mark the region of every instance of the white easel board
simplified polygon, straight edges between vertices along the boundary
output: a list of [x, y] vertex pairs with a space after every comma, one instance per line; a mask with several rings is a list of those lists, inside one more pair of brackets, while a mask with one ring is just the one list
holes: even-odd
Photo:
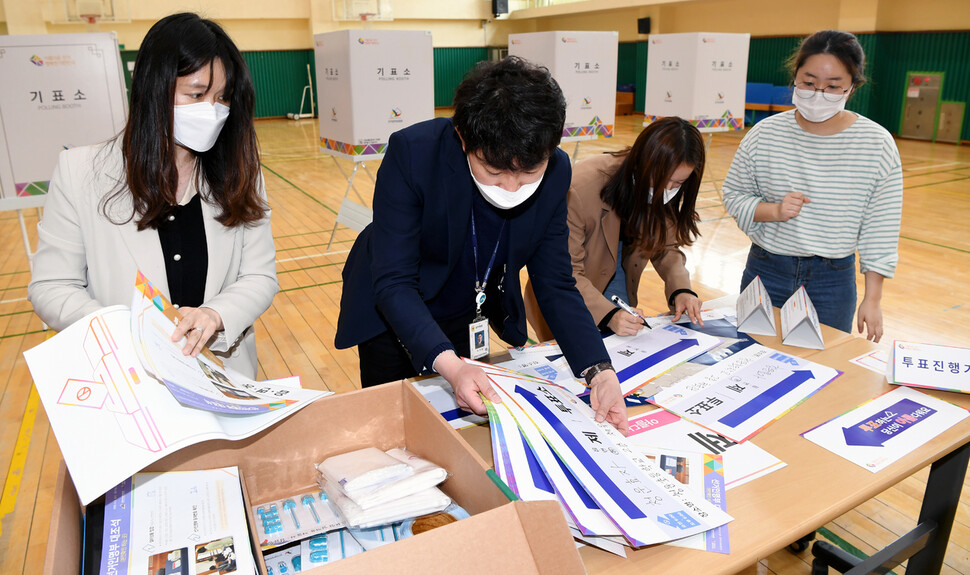
[[612, 137], [614, 132], [618, 49], [618, 33], [614, 31], [600, 32], [552, 31], [509, 35], [509, 55], [518, 56], [548, 69], [561, 87], [567, 102], [566, 118], [562, 141], [567, 142]]
[[342, 30], [314, 35], [315, 59], [317, 76], [320, 142], [324, 152], [355, 161], [365, 161], [383, 157], [389, 137], [393, 132], [434, 117], [432, 36], [430, 31]]
[[24, 205], [5, 200], [46, 194], [59, 153], [64, 149], [108, 140], [123, 130], [127, 119], [127, 96], [116, 36], [112, 33], [85, 33], [81, 34], [18, 35], [0, 35], [0, 128], [0, 209], [22, 209]]
[[747, 66], [750, 34], [706, 33], [679, 33], [675, 34], [652, 34], [649, 39], [644, 125], [666, 116], [679, 116], [689, 121], [704, 132], [739, 130], [743, 128]]

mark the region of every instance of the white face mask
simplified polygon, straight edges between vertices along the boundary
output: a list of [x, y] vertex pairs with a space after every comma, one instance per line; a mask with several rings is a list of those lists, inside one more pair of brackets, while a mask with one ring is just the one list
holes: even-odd
[[483, 184], [476, 179], [473, 172], [469, 160], [469, 168], [472, 179], [482, 194], [485, 200], [494, 207], [501, 209], [511, 209], [523, 203], [531, 197], [536, 191], [540, 185], [544, 176], [544, 172], [537, 181], [528, 184], [524, 184], [515, 191], [511, 192], [504, 189], [499, 186]]
[[[831, 102], [825, 99], [821, 93], [807, 90], [800, 90], [796, 88], [793, 92], [792, 101], [798, 111], [806, 121], [815, 123], [822, 122], [831, 118], [843, 110], [844, 110], [851, 88], [839, 102]], [[801, 96], [795, 93], [801, 93]]]
[[[680, 186], [672, 189], [664, 189], [663, 203], [666, 205], [673, 199], [675, 198], [680, 189]], [[648, 203], [651, 203], [653, 198], [653, 186], [648, 191]]]
[[206, 152], [213, 147], [230, 113], [229, 107], [219, 103], [198, 102], [193, 104], [174, 106], [174, 137], [177, 143], [196, 152]]

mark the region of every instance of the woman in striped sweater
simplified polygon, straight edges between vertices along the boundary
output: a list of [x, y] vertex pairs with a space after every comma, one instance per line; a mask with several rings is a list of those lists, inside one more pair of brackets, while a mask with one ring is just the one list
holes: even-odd
[[740, 289], [759, 275], [775, 305], [780, 306], [803, 284], [816, 309], [820, 322], [850, 332], [856, 303], [855, 252], [859, 252], [860, 270], [865, 278], [865, 293], [858, 310], [857, 329], [872, 341], [879, 341], [884, 331], [880, 303], [884, 278], [892, 278], [898, 258], [897, 250], [902, 204], [902, 178], [899, 154], [892, 136], [883, 128], [863, 116], [843, 109], [852, 92], [864, 83], [864, 53], [855, 35], [838, 31], [820, 31], [806, 38], [790, 62], [794, 88], [792, 100], [797, 109], [769, 117], [753, 127], [741, 142], [724, 184], [724, 206], [752, 241]]

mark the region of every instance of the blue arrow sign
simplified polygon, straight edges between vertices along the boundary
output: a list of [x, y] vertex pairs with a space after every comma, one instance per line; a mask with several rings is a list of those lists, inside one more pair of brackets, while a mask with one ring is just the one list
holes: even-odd
[[884, 442], [891, 438], [896, 436], [937, 411], [910, 399], [903, 399], [898, 402], [850, 427], [843, 427], [844, 438], [847, 446], [861, 446], [882, 447]]
[[675, 343], [650, 355], [619, 371], [617, 375], [620, 382], [626, 381], [648, 369], [673, 356], [692, 347], [700, 345], [696, 339], [680, 339]]
[[596, 482], [621, 509], [630, 519], [642, 519], [646, 517], [643, 511], [638, 508], [611, 478], [604, 471], [592, 457], [588, 449], [581, 445], [574, 435], [550, 409], [534, 394], [516, 384], [514, 391], [528, 401], [553, 428], [557, 435], [565, 442], [572, 453], [593, 477]]
[[743, 423], [763, 410], [782, 397], [796, 388], [803, 383], [815, 377], [811, 370], [794, 370], [790, 375], [759, 394], [737, 409], [721, 418], [718, 422], [733, 428]]
[[520, 431], [520, 435], [525, 452], [525, 455], [533, 482], [534, 486], [538, 489], [550, 493], [554, 493], [554, 489], [548, 478], [543, 471], [538, 460], [529, 445], [525, 437]]

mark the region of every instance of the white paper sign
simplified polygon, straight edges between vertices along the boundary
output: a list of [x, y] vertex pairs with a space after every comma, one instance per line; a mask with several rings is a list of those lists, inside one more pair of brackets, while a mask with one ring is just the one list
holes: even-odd
[[111, 490], [106, 497], [101, 573], [136, 574], [160, 574], [253, 573], [256, 568], [252, 553], [238, 468], [228, 467], [220, 469], [161, 473], [140, 473]]
[[689, 121], [703, 131], [722, 131], [743, 129], [749, 38], [749, 34], [703, 33], [680, 33], [676, 34], [652, 34], [649, 39], [644, 125], [664, 116], [679, 116]]
[[970, 349], [966, 348], [897, 341], [893, 344], [892, 371], [889, 382], [896, 384], [970, 393]]
[[841, 373], [835, 369], [798, 358], [755, 344], [693, 376], [684, 379], [660, 391], [651, 399], [653, 403], [737, 442], [745, 441], [772, 422], [786, 413], [827, 384]]
[[615, 119], [618, 46], [618, 31], [551, 31], [508, 35], [509, 55], [518, 56], [549, 69], [563, 91], [567, 105], [563, 142], [613, 137]]
[[663, 409], [656, 410], [630, 418], [629, 436], [628, 441], [634, 445], [646, 447], [665, 447], [682, 450], [696, 450], [719, 455], [723, 458], [725, 487], [727, 490], [787, 466], [786, 464], [750, 441], [739, 443], [697, 425]]
[[361, 161], [383, 157], [390, 134], [411, 125], [434, 117], [432, 36], [428, 31], [368, 30], [343, 30], [314, 35], [315, 55], [318, 90], [320, 139], [323, 151], [340, 157]]
[[0, 127], [0, 184], [3, 199], [45, 194], [59, 154], [64, 149], [103, 142], [123, 131], [127, 118], [127, 99], [116, 36], [112, 33], [89, 33], [85, 34], [0, 35]]
[[756, 276], [741, 293], [738, 297], [736, 307], [737, 311], [738, 331], [750, 334], [771, 335], [776, 335], [777, 331], [775, 323], [771, 300], [763, 283], [760, 276]]
[[824, 343], [820, 324], [815, 308], [802, 285], [787, 301], [781, 309], [781, 323], [783, 344], [816, 349], [824, 349]]
[[559, 500], [570, 521], [582, 535], [590, 537], [622, 537], [619, 530], [609, 517], [590, 497], [576, 481], [546, 442], [539, 430], [533, 425], [518, 425], [513, 410], [521, 417], [526, 417], [513, 401], [493, 404], [488, 402], [490, 425], [493, 429], [493, 456], [498, 471], [500, 464], [504, 473], [502, 477], [518, 496], [526, 501]]
[[656, 329], [641, 329], [637, 335], [624, 337], [614, 335], [605, 340], [610, 359], [616, 371], [623, 395], [627, 395], [675, 366], [687, 361], [719, 345], [720, 339], [674, 324], [669, 324]]
[[878, 472], [951, 427], [968, 416], [967, 410], [909, 388], [901, 387], [882, 395], [846, 413], [802, 434], [805, 438], [838, 455], [872, 472]]

